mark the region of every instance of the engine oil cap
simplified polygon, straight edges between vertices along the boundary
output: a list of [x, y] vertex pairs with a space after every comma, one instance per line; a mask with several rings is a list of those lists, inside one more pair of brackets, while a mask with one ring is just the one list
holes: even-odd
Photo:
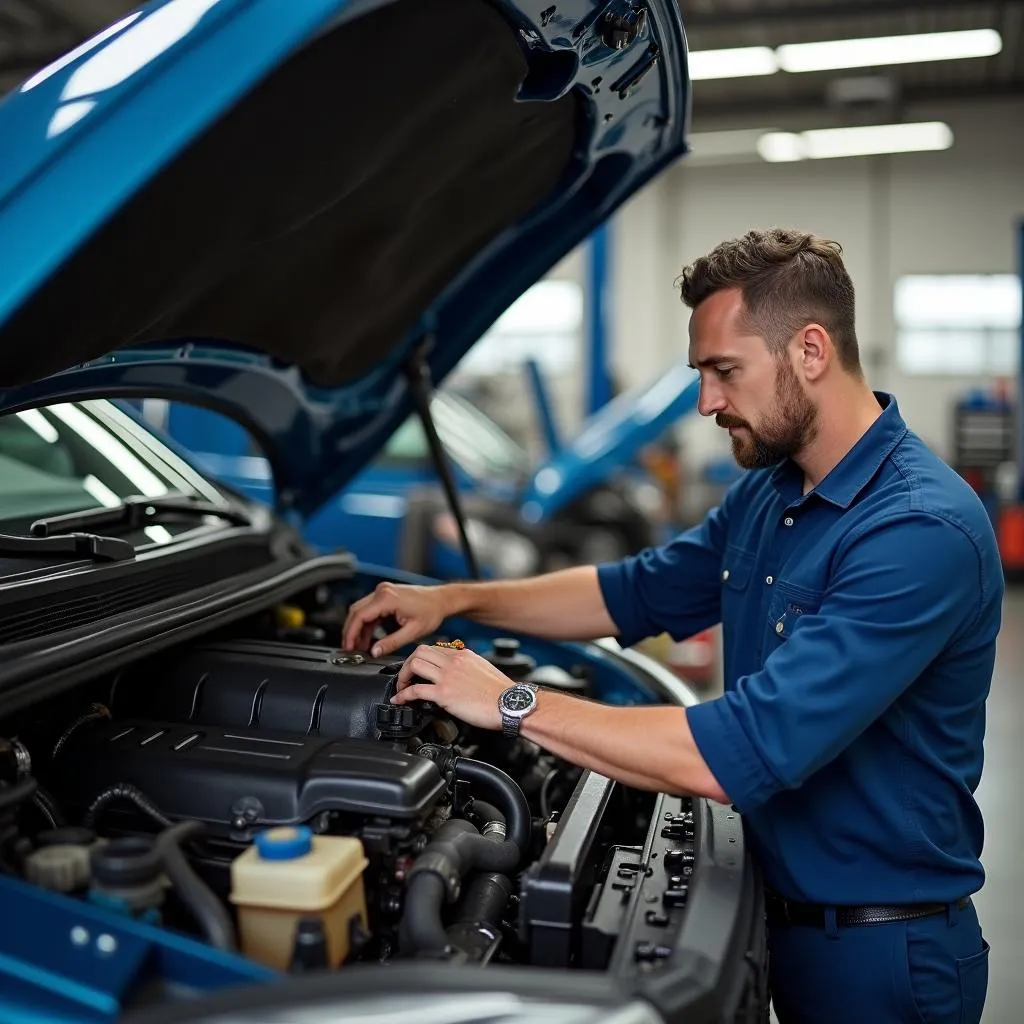
[[262, 831], [255, 835], [254, 840], [257, 851], [262, 860], [292, 860], [307, 855], [312, 849], [312, 830], [305, 826], [285, 826]]

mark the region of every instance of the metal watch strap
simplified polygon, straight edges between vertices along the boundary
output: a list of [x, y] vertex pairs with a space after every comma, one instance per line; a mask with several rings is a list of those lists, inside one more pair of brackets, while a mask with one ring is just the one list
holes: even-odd
[[[504, 711], [499, 708], [501, 712], [503, 736], [514, 738], [520, 735], [522, 716], [508, 716]], [[530, 689], [536, 695], [539, 689], [538, 685], [524, 682], [514, 682], [509, 689], [517, 687], [522, 687]]]

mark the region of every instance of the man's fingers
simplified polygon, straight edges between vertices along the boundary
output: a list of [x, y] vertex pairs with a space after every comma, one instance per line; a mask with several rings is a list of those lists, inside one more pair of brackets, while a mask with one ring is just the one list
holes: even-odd
[[353, 649], [353, 643], [362, 623], [362, 612], [378, 597], [378, 593], [374, 591], [354, 602], [349, 606], [342, 632], [344, 644], [348, 649]]
[[399, 648], [409, 643], [415, 642], [421, 635], [420, 624], [415, 621], [408, 621], [394, 632], [384, 637], [375, 644], [371, 652], [373, 657], [381, 657], [392, 653]]
[[421, 645], [403, 664], [395, 684], [400, 689], [410, 684], [411, 679], [417, 676], [435, 683], [439, 681], [442, 673], [443, 661], [433, 656], [434, 649]]
[[420, 699], [430, 701], [437, 702], [437, 697], [434, 686], [430, 684], [418, 684], [407, 686], [405, 689], [398, 692], [391, 698], [391, 703], [401, 704]]
[[368, 633], [372, 634], [372, 625], [366, 622], [363, 611], [350, 610], [343, 632], [343, 648], [349, 650], [357, 650], [362, 649], [360, 642]]
[[361, 609], [354, 605], [349, 614], [349, 618], [346, 624], [344, 637], [346, 650], [361, 649], [354, 646], [356, 641], [368, 633], [364, 642], [367, 643], [372, 635], [373, 628], [377, 620], [395, 612], [395, 603], [392, 595], [375, 593], [367, 603]]

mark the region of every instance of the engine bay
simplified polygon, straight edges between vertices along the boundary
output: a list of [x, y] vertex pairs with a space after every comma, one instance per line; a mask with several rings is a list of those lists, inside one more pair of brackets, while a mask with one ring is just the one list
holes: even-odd
[[[702, 833], [711, 829], [707, 802], [634, 791], [560, 760], [528, 741], [468, 727], [427, 702], [390, 704], [403, 658], [377, 658], [324, 643], [339, 632], [343, 609], [316, 618], [311, 603], [282, 607], [192, 644], [138, 662], [0, 724], [0, 901], [57, 916], [69, 949], [38, 952], [50, 973], [74, 979], [88, 966], [78, 953], [109, 961], [114, 949], [140, 937], [165, 951], [186, 942], [189, 957], [162, 961], [162, 985], [119, 996], [118, 1010], [165, 998], [169, 985], [200, 990], [296, 974], [420, 960], [456, 965], [504, 965], [650, 973], [667, 961], [684, 917]], [[475, 648], [512, 678], [594, 697], [593, 666], [540, 664], [514, 638], [495, 638]]]

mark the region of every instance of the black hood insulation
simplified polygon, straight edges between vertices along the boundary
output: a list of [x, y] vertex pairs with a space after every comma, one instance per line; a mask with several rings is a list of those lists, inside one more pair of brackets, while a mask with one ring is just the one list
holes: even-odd
[[93, 236], [0, 330], [4, 358], [0, 386], [22, 385], [125, 346], [164, 339], [208, 339], [240, 343], [302, 367], [314, 385], [337, 385], [363, 375], [396, 345], [447, 285], [481, 249], [550, 195], [570, 164], [580, 115], [572, 92], [554, 102], [516, 102], [516, 94], [528, 71], [512, 25], [482, 0], [401, 0], [321, 35], [289, 59], [160, 173]]

